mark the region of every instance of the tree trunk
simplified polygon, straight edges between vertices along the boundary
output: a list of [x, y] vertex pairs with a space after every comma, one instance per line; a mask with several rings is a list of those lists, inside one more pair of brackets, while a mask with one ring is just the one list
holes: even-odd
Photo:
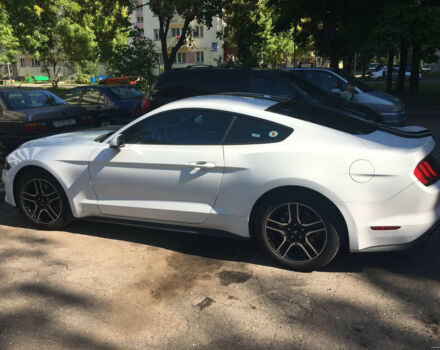
[[387, 68], [386, 83], [386, 91], [389, 93], [393, 92], [392, 91], [392, 79], [393, 67], [395, 51], [393, 46], [389, 52]]
[[418, 96], [419, 90], [419, 77], [420, 55], [421, 47], [420, 43], [415, 43], [412, 47], [412, 58], [411, 67], [410, 86], [409, 95], [411, 102], [415, 102]]
[[406, 74], [405, 76], [407, 61], [408, 52], [408, 48], [405, 43], [401, 43], [400, 48], [400, 63], [398, 76], [396, 84], [395, 91], [397, 93], [404, 93], [405, 87], [405, 82]]
[[366, 63], [364, 62], [362, 62], [362, 69], [361, 67], [362, 71], [362, 78], [364, 78], [366, 74]]
[[159, 35], [161, 43], [161, 50], [164, 66], [164, 70], [166, 71], [170, 70], [172, 66], [172, 62], [169, 61], [169, 58], [167, 50], [167, 36], [169, 28], [170, 19], [163, 19], [163, 18], [159, 16]]
[[353, 55], [349, 55], [345, 58], [344, 62], [344, 66], [343, 67], [344, 71], [348, 73], [349, 74], [351, 74], [351, 70], [353, 62]]

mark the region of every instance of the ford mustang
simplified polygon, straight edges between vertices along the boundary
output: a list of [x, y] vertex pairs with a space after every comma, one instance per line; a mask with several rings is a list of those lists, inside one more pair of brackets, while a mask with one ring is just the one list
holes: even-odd
[[19, 208], [27, 219], [42, 229], [60, 229], [76, 218], [91, 218], [123, 224], [177, 230], [184, 232], [255, 238], [265, 252], [280, 263], [297, 270], [313, 270], [328, 264], [342, 247], [357, 252], [381, 251], [405, 248], [433, 232], [440, 217], [438, 163], [431, 154], [435, 143], [429, 131], [420, 127], [393, 128], [322, 109], [315, 105], [257, 95], [226, 94], [191, 98], [174, 102], [159, 108], [121, 128], [105, 128], [51, 136], [27, 142], [8, 156], [3, 171], [7, 202]]

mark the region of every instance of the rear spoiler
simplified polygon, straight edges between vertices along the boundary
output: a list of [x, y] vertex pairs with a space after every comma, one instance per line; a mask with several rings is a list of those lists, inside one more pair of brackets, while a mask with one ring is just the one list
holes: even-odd
[[[379, 130], [398, 136], [406, 138], [423, 138], [432, 136], [432, 132], [427, 129], [423, 128], [415, 127], [408, 126], [410, 127], [395, 128], [397, 127], [391, 127], [383, 125], [378, 125], [378, 130]], [[409, 129], [413, 128], [420, 129], [418, 130], [411, 130]]]

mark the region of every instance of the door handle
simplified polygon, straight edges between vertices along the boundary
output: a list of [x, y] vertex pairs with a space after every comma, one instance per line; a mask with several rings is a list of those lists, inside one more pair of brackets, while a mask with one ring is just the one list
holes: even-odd
[[194, 162], [190, 162], [189, 165], [195, 168], [199, 168], [212, 169], [216, 167], [216, 165], [214, 162], [198, 161], [192, 161]]

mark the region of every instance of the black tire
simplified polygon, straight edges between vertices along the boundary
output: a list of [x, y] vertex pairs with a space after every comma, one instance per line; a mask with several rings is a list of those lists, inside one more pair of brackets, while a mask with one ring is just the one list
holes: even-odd
[[61, 229], [71, 223], [73, 219], [69, 203], [63, 189], [56, 179], [47, 172], [41, 169], [35, 169], [25, 173], [19, 178], [17, 186], [16, 195], [17, 205], [29, 221], [33, 224], [42, 229], [49, 230]]
[[[258, 244], [270, 257], [285, 266], [298, 271], [312, 271], [328, 264], [337, 255], [341, 242], [340, 235], [337, 231], [338, 224], [327, 203], [316, 196], [292, 193], [270, 196], [258, 209], [255, 218], [253, 227]], [[302, 224], [296, 221], [297, 207], [302, 218]]]

